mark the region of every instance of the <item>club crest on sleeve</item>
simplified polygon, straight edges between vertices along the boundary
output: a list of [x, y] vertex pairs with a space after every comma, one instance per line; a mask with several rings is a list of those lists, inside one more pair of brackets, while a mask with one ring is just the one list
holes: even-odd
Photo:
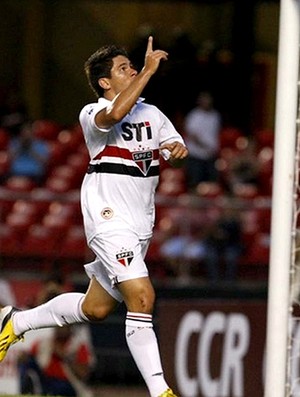
[[133, 251], [124, 249], [121, 250], [121, 251], [116, 254], [116, 258], [119, 263], [125, 267], [131, 266], [130, 265], [134, 257], [134, 255]]
[[114, 213], [112, 209], [108, 207], [106, 207], [102, 209], [101, 214], [102, 217], [107, 220], [112, 218], [112, 217]]

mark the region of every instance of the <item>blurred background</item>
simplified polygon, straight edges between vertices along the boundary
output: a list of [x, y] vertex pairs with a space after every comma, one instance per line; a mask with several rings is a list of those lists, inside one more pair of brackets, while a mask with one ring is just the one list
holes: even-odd
[[[211, 156], [204, 154], [204, 161], [209, 160], [214, 172], [206, 175], [197, 175], [197, 162], [179, 170], [170, 169], [165, 163], [161, 163], [161, 178], [157, 193], [157, 218], [153, 240], [148, 253], [147, 262], [157, 290], [157, 328], [163, 341], [162, 352], [168, 376], [175, 384], [174, 388], [184, 397], [183, 384], [173, 359], [176, 354], [176, 330], [191, 305], [201, 312], [202, 306], [218, 301], [221, 306], [211, 304], [211, 312], [205, 307], [206, 319], [215, 309], [227, 314], [237, 309], [252, 322], [258, 321], [254, 313], [263, 318], [266, 299], [269, 255], [277, 56], [278, 44], [279, 0], [219, 0], [177, 1], [1, 0], [0, 48], [1, 52], [0, 77], [0, 277], [3, 282], [0, 286], [0, 303], [26, 307], [34, 305], [46, 282], [54, 273], [60, 277], [63, 288], [84, 291], [87, 285], [82, 265], [93, 258], [86, 246], [79, 203], [79, 188], [89, 160], [78, 121], [79, 110], [87, 103], [95, 100], [84, 75], [83, 64], [92, 52], [108, 42], [125, 46], [138, 70], [142, 67], [147, 39], [151, 33], [154, 37], [154, 47], [169, 51], [169, 60], [162, 64], [144, 92], [147, 102], [157, 105], [171, 120], [188, 143], [195, 132], [190, 131], [190, 112], [201, 107], [199, 94], [205, 92], [210, 98], [209, 110], [216, 122]], [[123, 307], [103, 325], [90, 327], [91, 346], [95, 356], [89, 379], [93, 385], [143, 385], [126, 347], [123, 335]], [[241, 387], [249, 393], [252, 386], [258, 396], [263, 387], [259, 369], [262, 353], [258, 352], [257, 357], [247, 361], [245, 380]], [[218, 378], [222, 341], [217, 341], [217, 351], [212, 353], [212, 374]], [[13, 357], [7, 369], [2, 369], [3, 380], [10, 374], [13, 386], [16, 379], [16, 361]], [[172, 340], [168, 340], [168, 327], [162, 319], [166, 318], [173, 303]], [[197, 357], [191, 355], [187, 372], [196, 379]], [[199, 387], [186, 395], [210, 396], [198, 379]], [[264, 340], [264, 320], [260, 332], [255, 336], [262, 351]], [[260, 306], [249, 314], [243, 305], [258, 301]], [[256, 382], [251, 383], [246, 376], [259, 370]], [[222, 396], [232, 396], [231, 380]]]

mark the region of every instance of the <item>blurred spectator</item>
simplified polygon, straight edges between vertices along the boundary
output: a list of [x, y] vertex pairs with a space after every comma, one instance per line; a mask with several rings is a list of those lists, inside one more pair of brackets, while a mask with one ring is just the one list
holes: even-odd
[[50, 273], [45, 279], [43, 285], [43, 286], [35, 298], [34, 301], [29, 303], [30, 308], [31, 307], [35, 307], [38, 305], [45, 303], [49, 300], [62, 293], [65, 292], [70, 289], [70, 286], [67, 286], [62, 276], [58, 273]]
[[188, 229], [180, 231], [177, 226], [173, 226], [167, 233], [160, 247], [160, 255], [164, 260], [169, 271], [176, 277], [178, 282], [183, 283], [187, 282], [191, 279], [193, 270], [194, 267], [199, 265], [205, 257], [205, 252], [206, 248], [203, 239], [203, 234], [202, 227], [198, 226], [193, 231]]
[[31, 123], [25, 123], [22, 127], [19, 135], [11, 140], [9, 147], [9, 154], [11, 163], [9, 172], [10, 176], [24, 176], [28, 177], [36, 183], [40, 185], [43, 181], [46, 174], [48, 161], [50, 154], [50, 149], [48, 145], [45, 141], [35, 138]]
[[88, 328], [84, 325], [74, 326], [66, 326], [59, 328], [51, 328], [46, 336], [37, 340], [32, 346], [29, 354], [22, 354], [19, 359], [19, 365], [21, 389], [21, 393], [25, 394], [38, 392], [44, 395], [77, 396], [84, 397], [88, 397], [92, 396], [92, 392], [87, 385], [94, 361]]
[[[23, 351], [19, 357], [19, 364], [20, 388], [22, 394], [34, 394], [51, 395], [70, 396], [91, 397], [93, 394], [87, 384], [92, 371], [95, 359], [93, 353], [90, 335], [90, 331], [87, 325], [82, 324], [80, 325], [65, 326], [60, 328], [49, 328], [42, 330], [40, 334], [33, 340], [27, 351]], [[44, 285], [33, 306], [44, 303], [67, 290], [66, 284], [59, 274], [51, 274], [45, 280]]]
[[212, 95], [208, 92], [200, 92], [197, 103], [199, 104], [187, 114], [184, 124], [184, 131], [186, 144], [189, 150], [189, 156], [186, 163], [187, 179], [188, 187], [193, 190], [201, 182], [214, 181], [218, 181], [218, 173], [215, 164], [217, 157], [219, 146], [219, 138], [221, 126], [221, 117], [218, 111], [214, 108]]
[[[206, 251], [206, 256], [204, 260], [208, 279], [211, 282], [216, 282], [221, 280], [230, 281], [235, 281], [237, 277], [238, 261], [242, 253], [241, 226], [238, 209], [234, 208], [229, 204], [223, 208], [223, 211], [218, 220], [209, 228], [205, 239]], [[224, 275], [222, 273], [223, 266], [225, 270]]]
[[16, 136], [18, 135], [23, 124], [28, 121], [28, 115], [26, 107], [23, 102], [21, 98], [19, 93], [15, 90], [11, 90], [8, 94], [2, 106], [1, 113], [0, 126], [4, 128], [9, 131], [12, 137]]
[[248, 184], [258, 186], [259, 172], [259, 163], [257, 159], [257, 155], [254, 141], [248, 140], [246, 147], [241, 151], [239, 153], [235, 154], [229, 166], [227, 182], [229, 192], [234, 193], [234, 189], [236, 185], [241, 184]]

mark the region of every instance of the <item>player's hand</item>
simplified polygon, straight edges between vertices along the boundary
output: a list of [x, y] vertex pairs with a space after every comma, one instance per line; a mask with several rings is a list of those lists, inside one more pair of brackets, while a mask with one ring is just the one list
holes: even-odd
[[175, 142], [163, 144], [159, 149], [160, 151], [164, 150], [168, 150], [170, 152], [170, 156], [168, 160], [169, 161], [171, 162], [179, 160], [184, 160], [188, 155], [188, 149], [181, 143], [177, 141], [175, 141]]
[[168, 58], [168, 54], [166, 51], [160, 50], [153, 50], [153, 37], [149, 35], [147, 47], [145, 58], [144, 70], [149, 72], [153, 75], [157, 70], [162, 59], [163, 60], [167, 60]]

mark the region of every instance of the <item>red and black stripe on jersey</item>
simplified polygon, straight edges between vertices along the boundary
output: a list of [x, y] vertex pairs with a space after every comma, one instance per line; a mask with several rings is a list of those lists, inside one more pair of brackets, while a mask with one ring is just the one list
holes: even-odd
[[[87, 172], [89, 174], [94, 172], [99, 173], [107, 173], [112, 174], [127, 175], [135, 177], [151, 177], [159, 175], [159, 165], [152, 165], [152, 160], [159, 160], [159, 149], [150, 150], [152, 149], [131, 152], [125, 148], [120, 148], [116, 146], [107, 146], [104, 150], [97, 155], [93, 160], [102, 160], [102, 162], [97, 164], [89, 164]], [[103, 157], [124, 159], [125, 160], [130, 160], [136, 165], [128, 165], [124, 163], [120, 163], [109, 161], [104, 161]], [[149, 158], [149, 154], [151, 151], [151, 158]], [[147, 154], [144, 159], [143, 154]]]

